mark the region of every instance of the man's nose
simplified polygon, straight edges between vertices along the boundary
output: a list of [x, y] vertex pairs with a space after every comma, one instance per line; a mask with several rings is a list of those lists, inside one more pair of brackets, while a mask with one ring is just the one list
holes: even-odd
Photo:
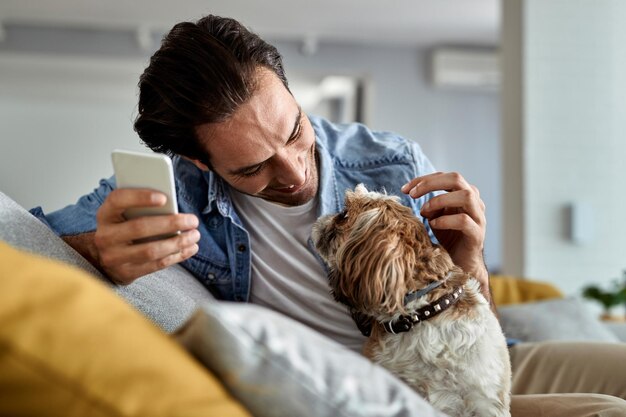
[[292, 185], [298, 186], [303, 184], [306, 179], [306, 173], [305, 158], [298, 155], [291, 154], [280, 158], [280, 160], [276, 167], [277, 168], [276, 177], [280, 183], [287, 186]]

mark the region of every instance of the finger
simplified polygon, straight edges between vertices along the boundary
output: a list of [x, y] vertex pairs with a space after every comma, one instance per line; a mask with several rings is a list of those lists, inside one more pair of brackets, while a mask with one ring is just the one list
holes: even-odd
[[146, 216], [118, 223], [99, 226], [96, 235], [96, 245], [102, 247], [106, 247], [134, 241], [154, 236], [173, 234], [179, 231], [185, 231], [198, 228], [198, 219], [194, 214], [180, 213], [182, 214], [151, 216]]
[[417, 177], [404, 184], [401, 188], [401, 192], [408, 194], [411, 189], [412, 189], [418, 184], [421, 177]]
[[115, 274], [108, 274], [114, 282], [121, 285], [128, 285], [138, 278], [181, 262], [191, 257], [197, 253], [199, 249], [198, 245], [194, 244], [185, 248], [179, 252], [171, 254], [157, 260], [141, 264], [131, 264], [131, 263], [122, 265], [116, 270]]
[[194, 229], [169, 238], [151, 242], [130, 245], [111, 247], [101, 253], [100, 260], [101, 264], [111, 266], [115, 265], [132, 264], [141, 264], [156, 261], [175, 253], [180, 252], [197, 243], [200, 238], [200, 233]]
[[411, 188], [408, 192], [409, 195], [414, 198], [418, 198], [431, 192], [438, 191], [452, 191], [464, 189], [471, 189], [471, 187], [460, 173], [452, 172], [448, 172], [446, 173], [439, 172], [420, 177], [416, 185]]
[[479, 188], [472, 184], [470, 184], [470, 186], [474, 192], [478, 197], [480, 197], [480, 193]]
[[480, 197], [480, 193], [479, 188], [473, 185], [471, 183], [470, 186], [475, 193], [480, 205], [482, 211], [485, 212], [486, 208], [486, 206], [484, 202]]
[[111, 192], [106, 198], [97, 214], [97, 219], [101, 222], [118, 222], [126, 220], [123, 214], [128, 208], [145, 207], [157, 207], [162, 206], [167, 202], [167, 197], [163, 194], [152, 190], [142, 189], [118, 189]]
[[433, 176], [438, 176], [444, 174], [441, 172], [436, 172], [422, 176], [414, 178], [405, 184], [401, 187], [401, 191], [406, 194], [407, 194], [414, 188], [423, 180]]
[[480, 225], [484, 224], [485, 220], [484, 204], [472, 190], [466, 189], [439, 195], [430, 199], [421, 209], [420, 214], [427, 219], [432, 219], [440, 216], [441, 214], [449, 212], [449, 209], [455, 209], [458, 211], [467, 213], [472, 219]]
[[455, 230], [462, 233], [476, 243], [482, 243], [483, 229], [477, 224], [465, 213], [457, 213], [459, 214], [445, 215], [429, 221], [429, 223], [432, 229], [441, 230]]
[[123, 214], [126, 209], [137, 207], [157, 207], [162, 206], [167, 202], [167, 197], [162, 193], [147, 189], [116, 189], [109, 194], [98, 211], [96, 216], [99, 223], [112, 223], [121, 222], [126, 220]]
[[480, 204], [480, 208], [483, 213], [487, 210], [487, 205], [486, 207], [485, 203], [481, 197], [480, 199], [480, 192], [476, 186], [475, 185], [471, 185], [472, 189], [476, 192], [476, 197], [477, 197]]

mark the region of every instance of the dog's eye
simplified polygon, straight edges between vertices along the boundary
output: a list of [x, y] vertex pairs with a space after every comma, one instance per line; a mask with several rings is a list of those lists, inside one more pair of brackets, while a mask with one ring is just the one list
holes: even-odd
[[338, 222], [342, 222], [345, 221], [348, 217], [348, 213], [345, 209], [337, 215], [336, 218]]

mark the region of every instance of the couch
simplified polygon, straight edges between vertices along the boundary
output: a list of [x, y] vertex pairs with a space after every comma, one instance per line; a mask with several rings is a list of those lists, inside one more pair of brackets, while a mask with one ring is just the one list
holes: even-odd
[[[207, 290], [182, 267], [174, 266], [143, 277], [128, 286], [116, 286], [25, 209], [0, 192], [0, 415], [77, 416], [196, 416], [443, 416], [394, 376], [364, 358], [286, 317], [254, 305], [216, 301]], [[494, 279], [494, 292], [502, 303], [516, 302], [500, 309], [512, 330], [531, 340], [520, 328], [514, 317], [530, 314], [524, 307], [545, 308], [544, 303], [558, 303], [552, 309], [561, 310], [568, 300], [553, 287], [506, 277]], [[617, 337], [609, 330], [592, 323], [589, 338], [616, 341]]]

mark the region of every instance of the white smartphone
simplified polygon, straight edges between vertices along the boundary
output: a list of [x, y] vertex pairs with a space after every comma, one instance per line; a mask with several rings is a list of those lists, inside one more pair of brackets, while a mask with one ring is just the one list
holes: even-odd
[[112, 151], [112, 161], [116, 180], [117, 188], [144, 188], [156, 190], [166, 195], [167, 201], [165, 206], [133, 208], [125, 211], [124, 216], [128, 219], [144, 216], [174, 214], [178, 213], [173, 169], [171, 159], [166, 155], [155, 153], [143, 153], [117, 149]]

